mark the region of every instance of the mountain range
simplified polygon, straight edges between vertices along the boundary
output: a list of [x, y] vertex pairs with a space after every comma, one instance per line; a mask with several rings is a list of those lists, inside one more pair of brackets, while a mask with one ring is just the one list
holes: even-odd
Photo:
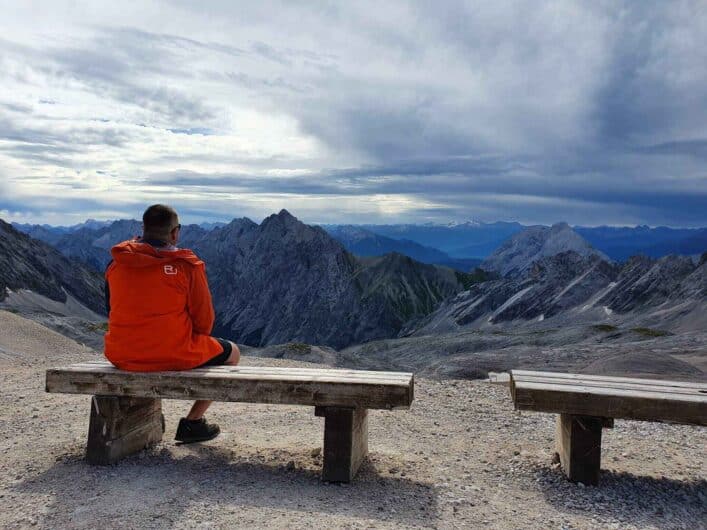
[[446, 297], [462, 290], [467, 277], [446, 267], [424, 264], [395, 252], [380, 258], [358, 259], [320, 227], [305, 225], [286, 210], [268, 217], [259, 225], [248, 219], [236, 219], [224, 227], [213, 229], [192, 246], [206, 263], [217, 316], [216, 332], [254, 346], [293, 341], [340, 347], [377, 338], [394, 336], [408, 319], [429, 313]]
[[[85, 226], [69, 232], [64, 233], [57, 238], [48, 239], [39, 237], [49, 243], [69, 258], [73, 258], [98, 271], [103, 272], [111, 259], [110, 252], [111, 247], [117, 243], [141, 235], [142, 231], [142, 223], [135, 220], [118, 220], [107, 224], [96, 226]], [[197, 225], [183, 225], [181, 231], [181, 238], [184, 246], [189, 247], [206, 234], [206, 230]]]
[[[499, 324], [526, 326], [544, 322], [543, 326], [584, 323], [614, 327], [621, 325], [669, 330], [703, 330], [707, 313], [707, 253], [698, 265], [687, 257], [671, 256], [661, 258], [633, 257], [622, 265], [612, 264], [595, 255], [581, 255], [573, 250], [536, 260], [526, 276], [507, 278], [481, 283], [445, 301], [432, 313], [419, 322], [403, 331], [401, 335], [420, 335], [469, 329], [484, 329]], [[554, 317], [552, 324], [546, 322]]]
[[[403, 239], [442, 251], [453, 258], [473, 258], [482, 259], [490, 254], [506, 239], [524, 228], [520, 223], [508, 222], [483, 223], [474, 221], [465, 223], [435, 224], [430, 223], [421, 225], [411, 224], [377, 225], [370, 224], [358, 225], [360, 228], [391, 239]], [[338, 225], [327, 225], [327, 229], [334, 231]]]
[[443, 251], [417, 243], [408, 239], [396, 239], [380, 235], [370, 230], [354, 225], [321, 225], [325, 230], [334, 238], [343, 244], [348, 251], [358, 256], [365, 257], [380, 256], [393, 252], [405, 255], [423, 263], [443, 265], [466, 272], [481, 264], [481, 259], [473, 258], [453, 258]]
[[[424, 264], [398, 253], [390, 253], [382, 257], [357, 258], [319, 227], [305, 225], [283, 209], [279, 214], [270, 216], [259, 225], [245, 218], [208, 230], [192, 224], [183, 227], [180, 245], [194, 249], [206, 263], [217, 316], [215, 331], [223, 336], [254, 346], [290, 341], [319, 343], [337, 347], [368, 340], [396, 335], [408, 319], [428, 314], [445, 298], [478, 281], [479, 277], [436, 265]], [[102, 280], [97, 271], [104, 269], [110, 258], [109, 250], [112, 245], [141, 233], [141, 226], [137, 221], [123, 220], [96, 228], [82, 227], [61, 236], [55, 244], [63, 255], [47, 245], [22, 234], [21, 242], [11, 242], [2, 250], [7, 259], [6, 270], [26, 270], [24, 264], [15, 259], [17, 255], [39, 255], [36, 249], [19, 250], [30, 242], [46, 254], [51, 249], [52, 260], [60, 256], [69, 276], [73, 263], [78, 271], [92, 271], [88, 282], [93, 290], [76, 297], [94, 310], [101, 309]], [[11, 276], [10, 289], [33, 289], [32, 273], [17, 281]], [[43, 287], [42, 292], [50, 292], [55, 298], [61, 294]], [[6, 225], [16, 240], [19, 232]], [[62, 285], [72, 285], [65, 276]]]
[[[469, 329], [528, 328], [575, 324], [647, 327], [668, 331], [704, 329], [707, 297], [705, 262], [687, 256], [633, 257], [619, 264], [565, 223], [516, 229], [504, 224], [493, 229], [514, 231], [483, 261], [479, 270], [463, 272], [443, 265], [424, 263], [394, 250], [379, 256], [356, 256], [332, 233], [354, 245], [400, 245], [433, 259], [444, 256], [415, 242], [393, 240], [364, 229], [341, 229], [306, 225], [284, 210], [258, 224], [245, 217], [216, 227], [183, 226], [181, 245], [192, 248], [205, 260], [217, 315], [216, 332], [239, 343], [258, 347], [287, 342], [315, 344], [339, 349], [377, 340], [402, 340], [407, 337], [454, 333]], [[6, 243], [0, 252], [4, 260], [0, 274], [1, 286], [11, 291], [32, 290], [56, 300], [65, 299], [65, 291], [96, 313], [102, 309], [102, 278], [97, 272], [107, 265], [111, 245], [140, 233], [141, 227], [138, 221], [122, 220], [98, 227], [84, 226], [63, 234], [54, 242], [58, 251], [3, 224]], [[492, 230], [479, 223], [450, 226], [422, 225], [423, 232], [457, 231]]]
[[[513, 235], [530, 227], [514, 222], [485, 223], [475, 221], [463, 223], [434, 224], [362, 225], [320, 225], [351, 252], [359, 256], [380, 256], [390, 252], [399, 252], [424, 263], [439, 264], [467, 272], [488, 257]], [[615, 261], [622, 261], [639, 254], [657, 258], [672, 254], [698, 256], [707, 249], [707, 228], [680, 228], [637, 226], [633, 227], [587, 227], [577, 226], [572, 229], [597, 250]], [[84, 223], [66, 227], [12, 223], [15, 228], [80, 258], [82, 253], [86, 253], [83, 260], [93, 266], [107, 264], [106, 252], [78, 249], [72, 240], [78, 231], [101, 247], [100, 237], [107, 232], [126, 238], [141, 232], [141, 223], [137, 221], [101, 221], [89, 220]], [[225, 223], [216, 222], [185, 226], [184, 237], [193, 229], [195, 240], [204, 232], [224, 226]]]

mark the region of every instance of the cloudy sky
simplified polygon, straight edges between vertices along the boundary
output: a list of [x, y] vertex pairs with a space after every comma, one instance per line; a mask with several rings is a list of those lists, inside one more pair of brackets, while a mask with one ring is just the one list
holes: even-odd
[[309, 223], [425, 222], [517, 220], [525, 223], [620, 224], [707, 226], [707, 1], [475, 2], [200, 2], [144, 0], [137, 2], [0, 2], [0, 217], [7, 220], [69, 224], [93, 218], [139, 217], [146, 204], [163, 201], [177, 207], [185, 221], [223, 220], [245, 216], [257, 221], [283, 208]]

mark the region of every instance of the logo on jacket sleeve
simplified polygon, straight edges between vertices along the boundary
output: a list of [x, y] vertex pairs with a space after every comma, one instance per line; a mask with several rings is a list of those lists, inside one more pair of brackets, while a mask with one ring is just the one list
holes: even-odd
[[178, 271], [178, 270], [175, 266], [171, 265], [164, 265], [164, 273], [167, 275], [176, 275]]

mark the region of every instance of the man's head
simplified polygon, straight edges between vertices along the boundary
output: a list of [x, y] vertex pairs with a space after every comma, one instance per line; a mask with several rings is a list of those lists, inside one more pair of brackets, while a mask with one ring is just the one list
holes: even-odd
[[164, 241], [172, 244], [176, 244], [179, 234], [180, 226], [178, 216], [175, 210], [169, 206], [160, 204], [156, 204], [147, 208], [143, 215], [143, 239], [152, 239]]

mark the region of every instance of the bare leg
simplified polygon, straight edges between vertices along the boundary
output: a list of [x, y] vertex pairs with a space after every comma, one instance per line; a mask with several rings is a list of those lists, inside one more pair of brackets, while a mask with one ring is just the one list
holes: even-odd
[[200, 419], [209, 407], [213, 401], [209, 400], [198, 400], [194, 402], [194, 403], [190, 411], [186, 417], [189, 420], [196, 420]]
[[[197, 420], [201, 418], [212, 403], [212, 400], [196, 400], [186, 418], [189, 420]], [[240, 360], [240, 351], [235, 343], [231, 342], [232, 348], [231, 354], [224, 364], [227, 365], [234, 366], [238, 364]]]

